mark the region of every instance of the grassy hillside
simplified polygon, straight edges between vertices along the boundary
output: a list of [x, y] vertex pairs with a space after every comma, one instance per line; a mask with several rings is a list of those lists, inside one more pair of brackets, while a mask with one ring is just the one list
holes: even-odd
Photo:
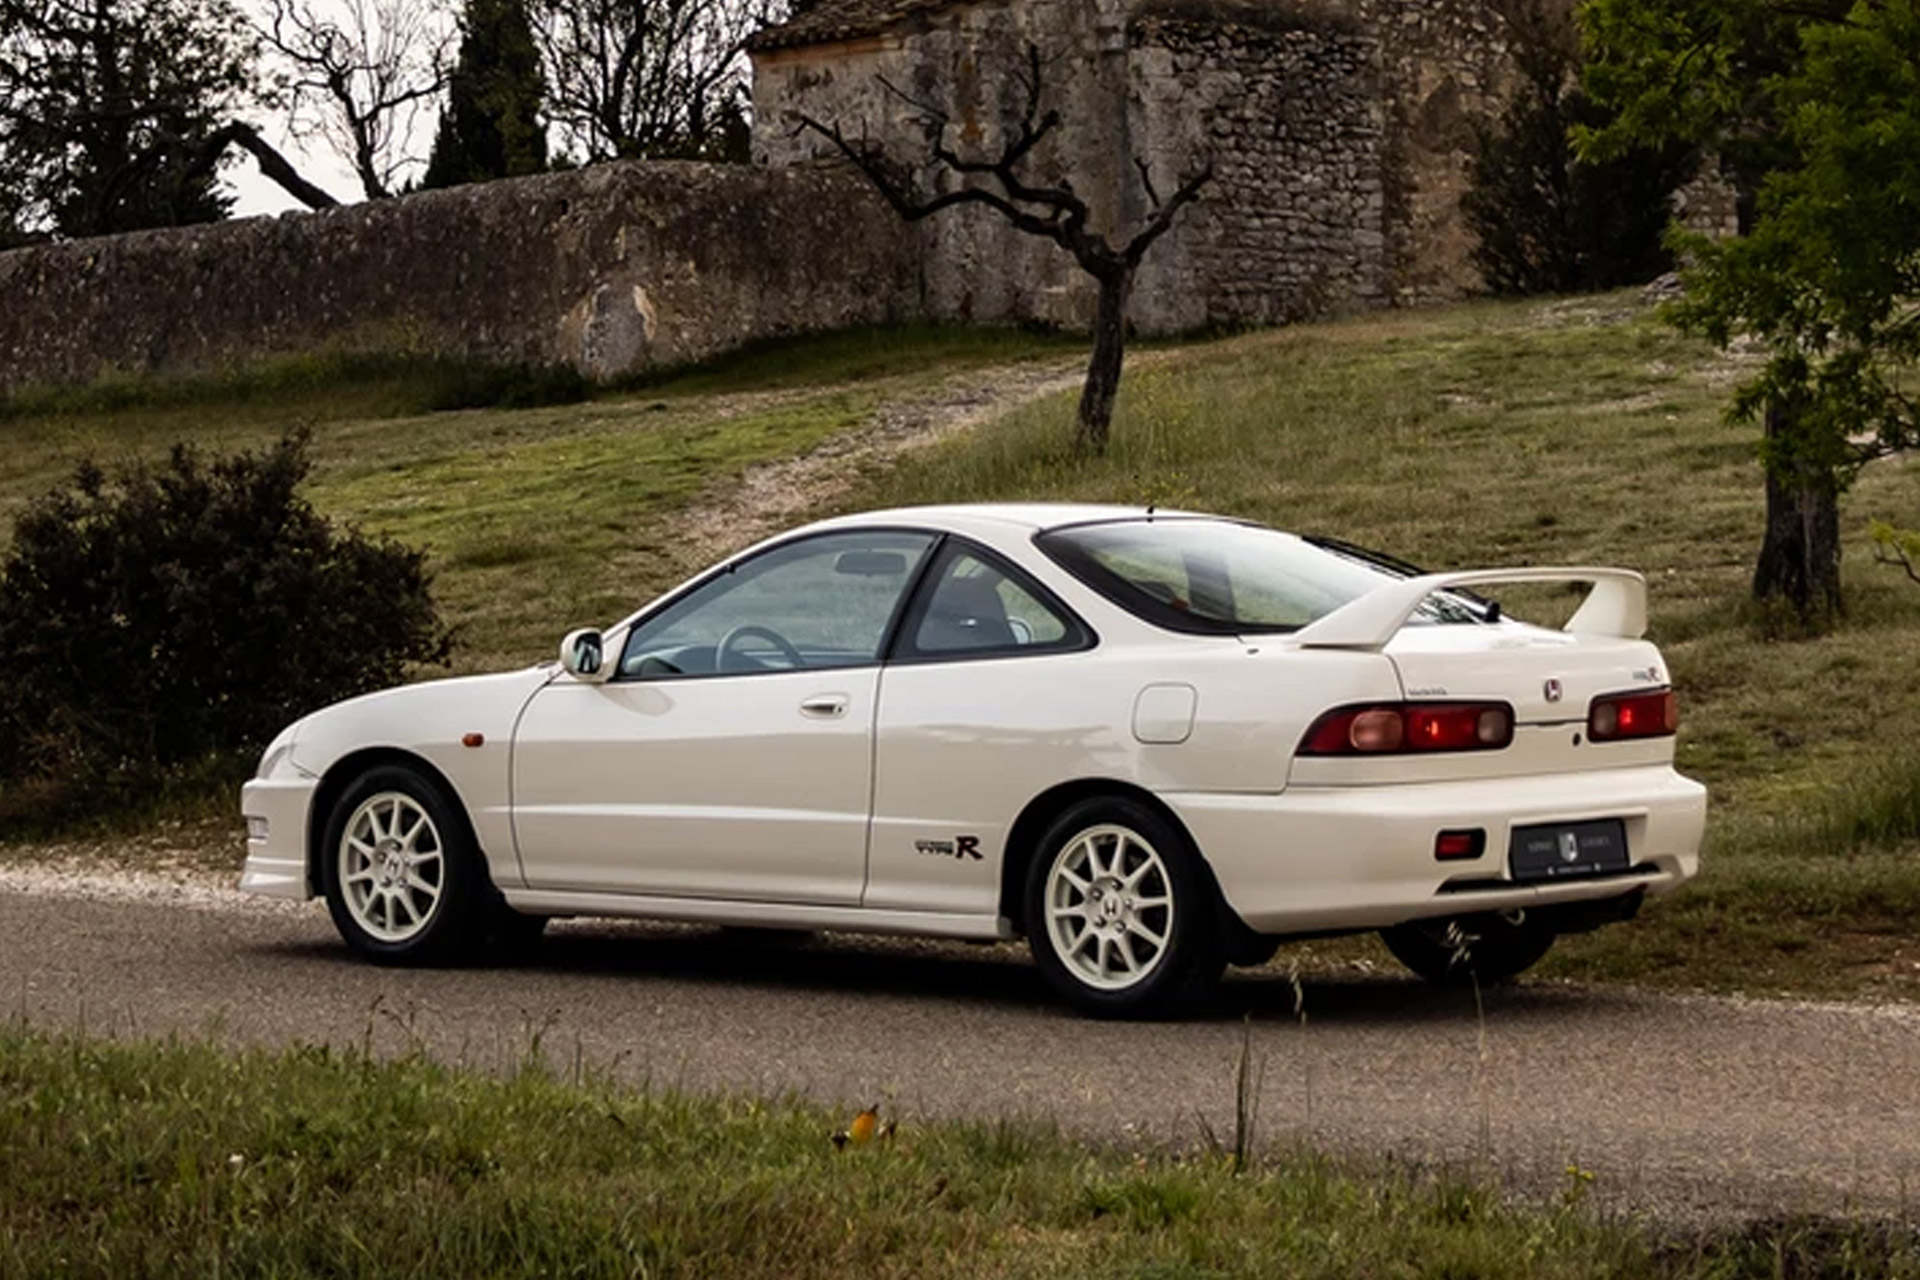
[[[1746, 589], [1763, 513], [1753, 429], [1721, 420], [1739, 364], [1672, 334], [1627, 296], [1390, 314], [1137, 354], [1125, 380], [1111, 453], [1095, 461], [1068, 453], [1073, 396], [1051, 397], [864, 478], [837, 506], [1022, 497], [1096, 499], [1208, 508], [1351, 538], [1438, 569], [1551, 562], [1624, 564], [1647, 572], [1652, 588], [1652, 635], [1666, 650], [1683, 702], [1680, 765], [1713, 791], [1707, 871], [1699, 884], [1633, 925], [1569, 942], [1545, 971], [1727, 989], [1868, 992], [1920, 997], [1920, 681], [1920, 588], [1871, 560], [1864, 529], [1870, 514], [1920, 522], [1912, 463], [1885, 462], [1868, 473], [1845, 507], [1850, 615], [1829, 635], [1803, 637], [1749, 607]], [[751, 463], [790, 456], [869, 420], [875, 410], [991, 364], [1061, 355], [1072, 347], [1019, 334], [860, 334], [779, 347], [582, 404], [424, 414], [425, 404], [464, 394], [446, 370], [373, 369], [346, 380], [320, 360], [171, 395], [139, 387], [13, 405], [0, 415], [0, 517], [59, 476], [81, 452], [155, 451], [184, 434], [223, 447], [265, 439], [289, 420], [316, 425], [316, 499], [326, 511], [431, 547], [449, 614], [463, 626], [463, 669], [541, 659], [568, 625], [616, 617], [737, 536], [680, 520], [690, 501], [723, 490]], [[1513, 594], [1508, 607], [1549, 620], [1568, 597]]]

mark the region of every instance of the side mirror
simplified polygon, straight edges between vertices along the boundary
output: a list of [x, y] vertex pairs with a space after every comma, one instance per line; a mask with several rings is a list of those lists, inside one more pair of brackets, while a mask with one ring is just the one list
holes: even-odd
[[603, 682], [610, 673], [606, 669], [603, 634], [596, 628], [584, 628], [571, 631], [560, 644], [560, 661], [563, 669], [576, 678], [591, 683]]

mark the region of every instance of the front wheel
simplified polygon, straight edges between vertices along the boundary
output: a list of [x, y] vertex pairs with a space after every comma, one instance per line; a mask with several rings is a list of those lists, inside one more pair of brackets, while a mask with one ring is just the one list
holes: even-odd
[[1136, 1017], [1163, 1013], [1204, 996], [1218, 979], [1224, 964], [1214, 932], [1216, 909], [1210, 883], [1186, 835], [1144, 805], [1117, 797], [1083, 801], [1062, 814], [1043, 837], [1029, 874], [1025, 902], [1029, 943], [1039, 967], [1054, 987], [1080, 1011], [1101, 1017]]
[[457, 959], [487, 931], [491, 891], [478, 851], [462, 819], [438, 786], [417, 771], [401, 764], [373, 768], [354, 780], [339, 797], [330, 814], [321, 851], [323, 888], [330, 913], [345, 942], [361, 956], [381, 963], [432, 964]]
[[1383, 930], [1380, 936], [1391, 953], [1407, 968], [1433, 986], [1464, 987], [1476, 982], [1485, 987], [1505, 983], [1533, 966], [1546, 955], [1556, 939], [1557, 933], [1526, 916], [1495, 914], [1448, 919], [1418, 920]]

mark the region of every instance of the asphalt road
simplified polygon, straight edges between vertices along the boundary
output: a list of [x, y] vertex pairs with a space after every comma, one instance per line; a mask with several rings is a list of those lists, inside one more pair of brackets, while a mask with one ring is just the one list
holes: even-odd
[[595, 923], [557, 925], [535, 957], [510, 969], [384, 971], [350, 959], [320, 907], [264, 909], [236, 896], [202, 892], [160, 901], [45, 885], [23, 889], [17, 876], [0, 881], [0, 1009], [33, 1022], [124, 1034], [206, 1033], [245, 1043], [328, 1042], [414, 1048], [488, 1069], [516, 1063], [534, 1046], [658, 1085], [802, 1093], [845, 1103], [888, 1097], [901, 1117], [1017, 1114], [1057, 1121], [1068, 1132], [1124, 1143], [1199, 1144], [1203, 1121], [1230, 1134], [1236, 1062], [1246, 1018], [1264, 1071], [1260, 1140], [1492, 1170], [1519, 1186], [1551, 1194], [1577, 1165], [1602, 1200], [1677, 1220], [1786, 1211], [1911, 1210], [1920, 1193], [1920, 1008], [1737, 1002], [1533, 984], [1488, 996], [1482, 1019], [1470, 997], [1442, 997], [1395, 975], [1308, 981], [1303, 1024], [1286, 975], [1269, 969], [1230, 980], [1219, 1007], [1183, 1024], [1121, 1025], [1081, 1021], [1055, 1004], [1021, 950], [844, 937], [781, 944], [707, 930]]

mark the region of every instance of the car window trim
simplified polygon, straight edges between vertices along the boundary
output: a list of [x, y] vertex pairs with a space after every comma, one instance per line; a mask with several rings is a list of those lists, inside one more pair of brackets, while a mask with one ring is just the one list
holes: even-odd
[[[906, 605], [910, 602], [948, 536], [942, 531], [919, 526], [890, 525], [858, 526], [804, 532], [758, 548], [751, 555], [735, 556], [710, 569], [625, 624], [621, 653], [608, 684], [661, 684], [692, 680], [706, 680], [862, 670], [883, 666]], [[893, 611], [873, 660], [828, 667], [769, 668], [757, 671], [668, 673], [653, 675], [627, 674], [624, 670], [628, 648], [637, 632], [650, 621], [719, 578], [733, 574], [747, 564], [800, 543], [832, 537], [865, 534], [906, 534], [927, 537], [930, 541]]]
[[[965, 536], [948, 533], [929, 556], [924, 569], [882, 660], [888, 665], [912, 665], [1040, 657], [1089, 651], [1099, 645], [1099, 635], [1073, 608], [1031, 574], [1008, 557]], [[924, 652], [907, 642], [931, 607], [934, 585], [952, 556], [968, 554], [1002, 574], [1067, 624], [1067, 635], [1062, 640], [1043, 645], [1012, 646]]]

